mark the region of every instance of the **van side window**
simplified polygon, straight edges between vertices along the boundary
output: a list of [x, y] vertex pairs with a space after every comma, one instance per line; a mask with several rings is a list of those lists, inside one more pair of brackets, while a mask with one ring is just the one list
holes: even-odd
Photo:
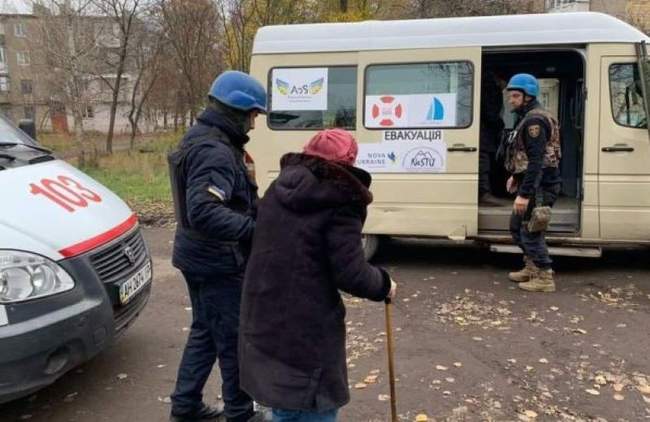
[[610, 66], [609, 70], [610, 92], [613, 116], [615, 121], [620, 125], [628, 127], [641, 128], [647, 128], [647, 122], [646, 113], [644, 109], [641, 84], [636, 63], [627, 63], [623, 64], [614, 64]]
[[274, 68], [269, 73], [268, 87], [270, 111], [268, 117], [268, 124], [271, 129], [278, 130], [317, 130], [335, 127], [355, 130], [356, 126], [357, 74], [357, 66], [333, 66], [331, 67]]
[[469, 62], [433, 62], [431, 63], [396, 64], [371, 65], [366, 68], [365, 89], [365, 101], [364, 122], [366, 128], [379, 129], [390, 127], [403, 128], [464, 128], [471, 125], [472, 117], [473, 67]]

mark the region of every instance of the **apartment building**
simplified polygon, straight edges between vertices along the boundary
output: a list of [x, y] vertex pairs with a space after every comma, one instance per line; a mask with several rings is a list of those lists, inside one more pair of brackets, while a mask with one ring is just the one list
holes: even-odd
[[609, 14], [623, 20], [627, 21], [647, 33], [650, 31], [650, 0], [546, 0], [546, 11], [551, 13], [564, 12], [570, 12], [591, 11]]

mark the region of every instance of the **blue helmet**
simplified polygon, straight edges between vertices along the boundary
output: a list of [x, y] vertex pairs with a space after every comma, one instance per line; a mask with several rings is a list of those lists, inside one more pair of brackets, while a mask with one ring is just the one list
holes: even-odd
[[537, 97], [539, 94], [539, 84], [536, 78], [532, 75], [525, 73], [520, 73], [511, 77], [511, 78], [506, 88], [507, 91], [514, 90], [518, 90], [522, 91], [527, 95], [533, 97]]
[[266, 113], [266, 91], [262, 84], [248, 74], [238, 71], [226, 71], [217, 77], [213, 83], [208, 93], [208, 96], [214, 98], [224, 104], [233, 108], [247, 112], [255, 109], [262, 113]]

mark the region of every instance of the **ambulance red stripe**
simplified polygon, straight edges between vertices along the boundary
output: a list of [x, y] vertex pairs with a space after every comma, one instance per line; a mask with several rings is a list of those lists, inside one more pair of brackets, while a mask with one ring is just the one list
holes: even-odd
[[137, 223], [137, 214], [132, 214], [129, 218], [117, 226], [105, 232], [86, 240], [60, 250], [59, 253], [66, 258], [70, 258], [87, 252], [103, 244], [110, 242], [133, 228]]

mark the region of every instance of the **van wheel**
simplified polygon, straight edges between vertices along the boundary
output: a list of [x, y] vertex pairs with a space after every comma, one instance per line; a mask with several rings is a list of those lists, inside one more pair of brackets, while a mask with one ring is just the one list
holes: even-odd
[[378, 248], [379, 244], [379, 235], [363, 234], [362, 237], [362, 246], [365, 258], [369, 261], [375, 254]]

